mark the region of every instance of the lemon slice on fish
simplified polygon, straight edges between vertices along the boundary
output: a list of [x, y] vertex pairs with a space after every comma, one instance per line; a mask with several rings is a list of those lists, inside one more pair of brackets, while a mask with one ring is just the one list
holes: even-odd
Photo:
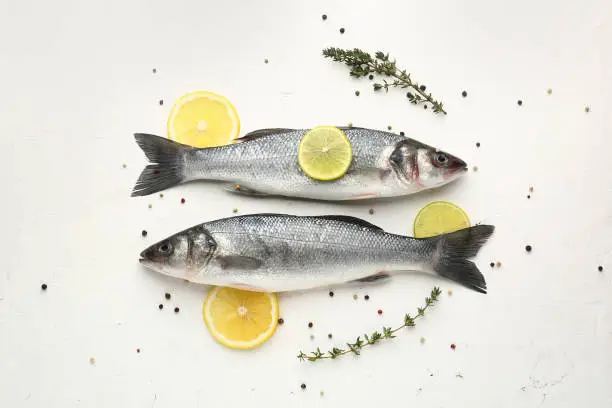
[[222, 96], [208, 91], [196, 91], [183, 96], [174, 104], [169, 115], [167, 126], [168, 135], [169, 139], [184, 144], [200, 148], [212, 147], [226, 145], [238, 137], [240, 129], [240, 122], [236, 110], [229, 100]]
[[330, 126], [320, 126], [312, 129], [305, 134], [300, 142], [298, 152], [298, 161], [299, 165], [306, 175], [316, 180], [325, 181], [329, 181], [337, 179], [343, 176], [347, 171], [352, 161], [352, 146], [346, 134], [336, 127]]
[[276, 294], [241, 290], [227, 287], [214, 287], [209, 292], [204, 302], [202, 311], [205, 324], [214, 338], [222, 344], [228, 347], [238, 349], [250, 349], [259, 346], [269, 339], [274, 333], [278, 324], [279, 309]]
[[470, 227], [471, 223], [466, 213], [458, 206], [449, 202], [443, 201], [436, 201], [428, 204], [419, 211], [414, 221], [414, 238], [425, 238], [447, 233]]

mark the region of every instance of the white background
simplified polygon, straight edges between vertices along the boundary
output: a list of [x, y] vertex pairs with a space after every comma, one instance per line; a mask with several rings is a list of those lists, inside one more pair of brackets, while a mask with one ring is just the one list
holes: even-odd
[[[0, 173], [2, 181], [0, 295], [0, 407], [196, 407], [305, 406], [534, 407], [612, 407], [612, 189], [611, 152], [612, 4], [608, 1], [319, 1], [70, 1], [1, 0], [0, 7]], [[216, 344], [203, 324], [200, 309], [208, 289], [142, 270], [136, 259], [146, 245], [191, 225], [240, 212], [338, 213], [362, 217], [392, 232], [410, 234], [414, 216], [423, 205], [432, 200], [449, 200], [463, 207], [475, 222], [495, 223], [496, 234], [476, 260], [489, 283], [486, 297], [440, 279], [405, 275], [375, 286], [336, 288], [332, 299], [326, 290], [278, 296], [285, 324], [270, 341], [255, 351], [237, 352]], [[327, 204], [291, 200], [242, 198], [222, 192], [219, 185], [199, 183], [168, 190], [163, 197], [128, 198], [145, 160], [131, 133], [151, 132], [163, 135], [170, 106], [184, 93], [199, 89], [221, 92], [235, 104], [241, 119], [242, 133], [261, 128], [352, 124], [383, 129], [390, 123], [394, 130], [454, 153], [479, 169], [453, 185], [427, 194], [379, 203]], [[388, 51], [440, 100], [450, 113], [445, 118], [409, 105], [402, 91], [374, 94], [367, 80], [350, 80], [347, 69], [320, 56], [327, 45]], [[399, 324], [405, 312], [413, 312], [435, 284], [445, 291], [439, 304], [415, 327], [394, 340], [365, 350], [361, 357], [311, 363], [296, 360], [297, 352], [329, 347], [385, 325]], [[488, 268], [489, 261], [502, 261], [502, 268]], [[526, 198], [530, 184], [535, 187], [531, 201]], [[171, 302], [163, 299], [166, 290], [173, 294]]]

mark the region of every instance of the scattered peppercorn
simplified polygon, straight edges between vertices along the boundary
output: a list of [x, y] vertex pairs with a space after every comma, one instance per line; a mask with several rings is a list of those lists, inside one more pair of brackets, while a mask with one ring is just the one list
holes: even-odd
[[160, 198], [163, 198], [165, 196], [163, 195], [165, 194], [161, 193], [159, 194]]
[[358, 299], [358, 295], [356, 294], [354, 294], [353, 297], [354, 300], [357, 300]]
[[465, 97], [463, 98], [467, 97], [467, 92], [464, 90], [462, 93], [462, 97]]
[[601, 266], [598, 266], [598, 271], [602, 272], [603, 270], [603, 266], [599, 265]]
[[383, 312], [382, 309], [380, 309], [376, 312], [380, 315], [382, 315]]
[[371, 208], [369, 210], [369, 214], [373, 215], [375, 211], [373, 210], [375, 209]]
[[425, 341], [425, 338], [424, 337], [420, 337], [420, 342], [422, 345]]
[[164, 101], [161, 99], [159, 101], [159, 105], [162, 106], [163, 106]]
[[315, 338], [316, 337], [312, 334], [310, 334], [310, 336], [309, 336], [311, 341], [313, 341]]
[[238, 208], [233, 208], [233, 213], [237, 213], [238, 212]]
[[370, 296], [369, 298], [369, 295], [365, 295], [364, 298], [366, 301], [369, 300]]
[[332, 338], [332, 334], [330, 332], [328, 335], [329, 340], [330, 339]]
[[179, 313], [180, 309], [179, 307], [175, 307], [174, 310], [175, 313]]
[[492, 263], [491, 261], [490, 266], [492, 269], [495, 265], [495, 263], [493, 262]]
[[125, 164], [126, 163], [122, 164], [122, 168], [126, 168], [128, 166]]
[[334, 296], [334, 292], [332, 291], [330, 291], [329, 294], [330, 297], [333, 297]]
[[92, 365], [96, 364], [95, 363], [95, 359], [94, 357], [90, 357], [89, 359], [89, 363]]
[[503, 264], [499, 261], [497, 261], [496, 264], [497, 267], [501, 267], [502, 265]]
[[374, 76], [370, 74], [368, 78], [370, 79], [368, 80], [373, 80], [374, 78]]
[[340, 30], [339, 30], [341, 34], [344, 34], [345, 30], [344, 28], [340, 28]]
[[452, 296], [453, 292], [450, 288], [447, 293], [448, 293], [449, 296]]
[[348, 127], [352, 127], [353, 125], [352, 121], [351, 123], [350, 121], [348, 124]]
[[356, 90], [355, 93], [356, 96], [359, 96], [360, 95], [360, 91], [358, 90]]
[[412, 93], [411, 92], [407, 92], [406, 97], [410, 99], [413, 99], [414, 97]]
[[584, 112], [588, 112], [586, 113], [590, 112], [590, 107], [589, 106], [585, 106], [584, 110], [586, 111]]
[[320, 391], [320, 396], [323, 397], [324, 395], [324, 391]]
[[392, 126], [390, 125], [387, 126], [388, 130], [392, 130]]
[[136, 351], [138, 353], [142, 352], [141, 351], [140, 348], [137, 348]]
[[402, 131], [400, 131], [400, 136], [405, 136], [405, 133]]
[[278, 320], [278, 324], [281, 325], [284, 323], [284, 319], [283, 318], [279, 318]]
[[264, 63], [267, 64], [269, 63], [269, 60], [268, 59], [264, 59]]
[[529, 189], [530, 192], [533, 192], [534, 191], [534, 187], [532, 186], [530, 186]]
[[425, 103], [424, 108], [425, 109], [429, 108], [428, 107]]
[[48, 287], [46, 283], [43, 283], [41, 286], [41, 288], [43, 291], [48, 289], [46, 288]]
[[476, 147], [480, 147], [481, 146], [480, 142], [477, 142], [476, 145]]
[[180, 200], [181, 204], [183, 204], [185, 203], [185, 199], [183, 198], [181, 198], [181, 202]]
[[158, 307], [159, 310], [162, 310], [164, 306], [162, 305], [164, 304], [159, 304]]
[[426, 86], [424, 85], [420, 85], [419, 88], [421, 91], [425, 91], [426, 90]]
[[301, 385], [301, 389], [304, 390], [306, 389], [306, 384], [302, 383]]
[[456, 348], [456, 346], [453, 342], [453, 344], [451, 344], [450, 348], [453, 350], [457, 349]]
[[532, 246], [530, 245], [526, 245], [525, 249], [527, 252], [531, 252], [532, 248]]
[[327, 20], [327, 15], [325, 14], [322, 15], [322, 20]]
[[153, 68], [152, 71], [153, 74], [157, 73], [157, 72], [156, 68]]
[[313, 327], [313, 323], [311, 322], [309, 322], [308, 325], [309, 328], [312, 328]]
[[478, 166], [473, 166], [473, 171], [476, 172], [478, 171]]
[[141, 234], [142, 234], [143, 237], [146, 237], [148, 233], [146, 230], [142, 230]]
[[171, 294], [169, 293], [165, 293], [165, 298], [166, 300], [170, 300], [171, 298]]
[[530, 199], [532, 197], [529, 195], [527, 195], [527, 199]]
[[549, 95], [552, 94], [552, 89], [550, 88], [548, 88], [547, 92]]
[[152, 204], [148, 204], [148, 208], [151, 209], [152, 208]]
[[518, 100], [517, 102], [519, 106], [522, 106], [523, 103], [522, 100]]

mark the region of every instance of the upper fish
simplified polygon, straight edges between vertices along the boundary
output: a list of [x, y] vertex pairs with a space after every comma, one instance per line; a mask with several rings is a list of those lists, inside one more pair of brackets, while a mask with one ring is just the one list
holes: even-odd
[[143, 170], [132, 191], [132, 196], [146, 196], [192, 180], [209, 180], [226, 181], [230, 190], [244, 194], [285, 196], [321, 200], [354, 200], [383, 197], [393, 197], [407, 195], [444, 185], [466, 173], [467, 165], [463, 160], [446, 152], [412, 139], [389, 132], [355, 127], [339, 127], [347, 136], [351, 143], [353, 151], [353, 160], [346, 174], [335, 181], [317, 181], [304, 174], [298, 163], [298, 147], [302, 138], [310, 129], [263, 129], [252, 132], [226, 146], [207, 148], [197, 148], [185, 145], [154, 135], [139, 133], [135, 134], [136, 141], [151, 163]]

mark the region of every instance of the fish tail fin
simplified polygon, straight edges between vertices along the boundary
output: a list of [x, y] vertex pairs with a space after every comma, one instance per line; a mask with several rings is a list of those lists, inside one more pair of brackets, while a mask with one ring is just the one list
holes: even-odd
[[481, 293], [487, 293], [485, 278], [474, 263], [468, 260], [476, 255], [494, 232], [494, 226], [490, 225], [476, 225], [476, 226], [431, 238], [434, 242], [436, 256], [433, 258], [437, 260], [433, 265], [433, 270], [440, 275]]
[[136, 183], [131, 194], [132, 197], [149, 195], [167, 189], [183, 182], [185, 178], [185, 164], [184, 153], [194, 148], [175, 142], [162, 137], [149, 134], [137, 133], [135, 135], [136, 143], [141, 147], [147, 158], [152, 164], [147, 165], [141, 173], [139, 178]]

